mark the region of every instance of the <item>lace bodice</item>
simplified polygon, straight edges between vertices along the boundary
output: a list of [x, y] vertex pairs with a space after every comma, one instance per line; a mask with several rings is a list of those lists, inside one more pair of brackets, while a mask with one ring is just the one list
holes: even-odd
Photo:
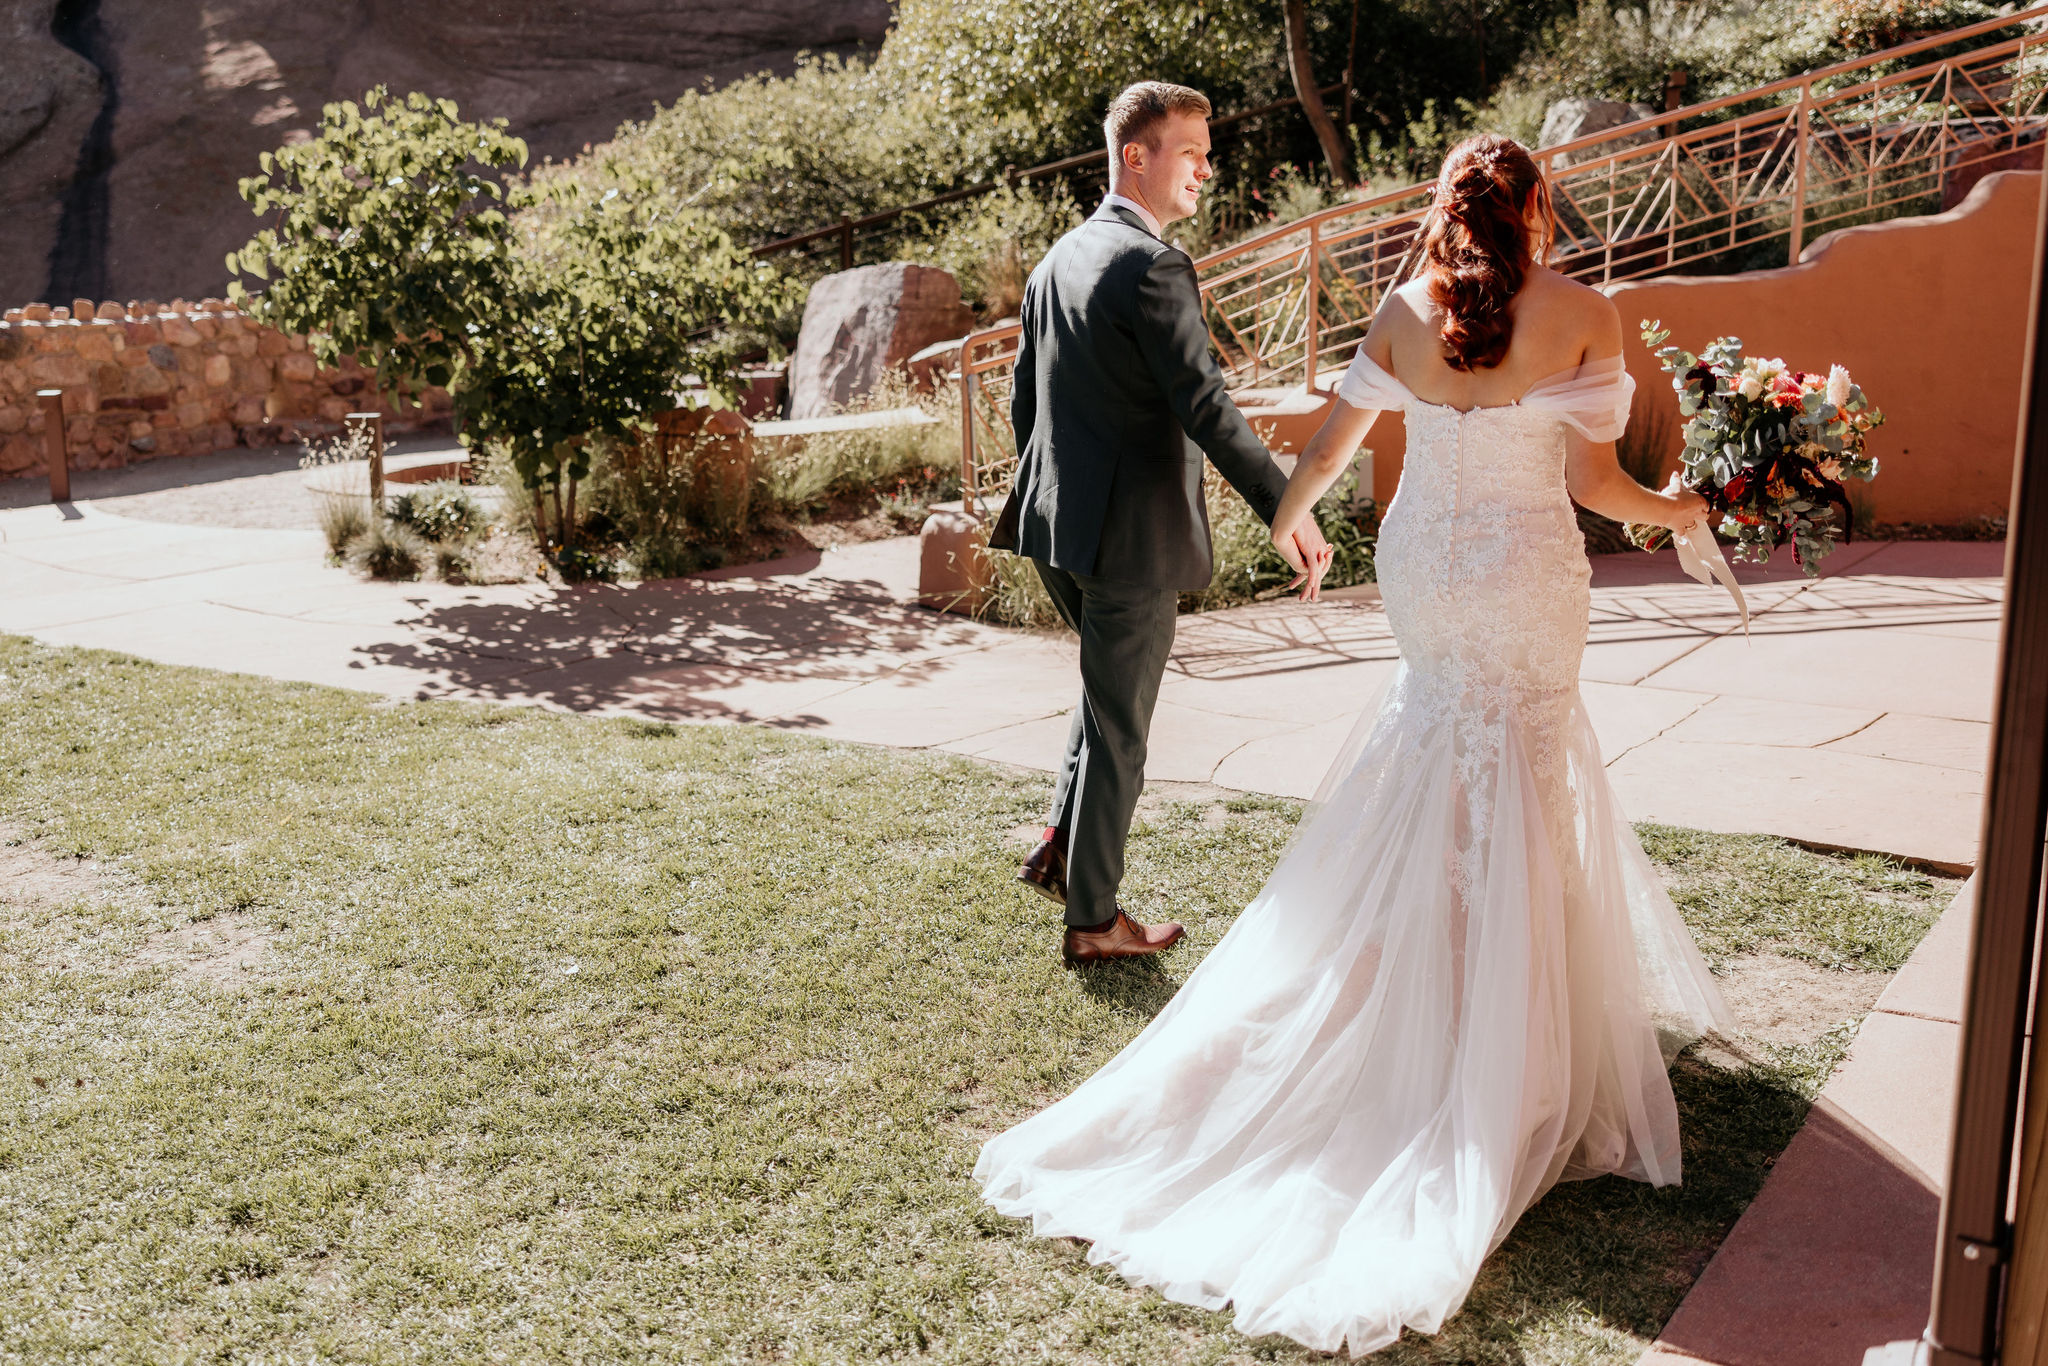
[[1402, 410], [1409, 429], [1402, 487], [1418, 502], [1427, 502], [1447, 515], [1495, 516], [1553, 508], [1565, 495], [1563, 463], [1564, 438], [1568, 429], [1594, 442], [1616, 440], [1625, 428], [1635, 387], [1619, 356], [1588, 362], [1540, 381], [1513, 404], [1461, 410], [1422, 400], [1360, 348], [1340, 383], [1338, 396], [1358, 408]]
[[[1512, 710], [1531, 751], [1529, 758], [1552, 810], [1567, 810], [1559, 758], [1576, 692], [1590, 608], [1590, 571], [1565, 482], [1566, 436], [1572, 430], [1588, 440], [1613, 440], [1626, 425], [1634, 386], [1617, 356], [1541, 380], [1514, 404], [1463, 411], [1423, 401], [1360, 349], [1338, 389], [1340, 398], [1361, 408], [1400, 409], [1407, 421], [1407, 445], [1399, 488], [1383, 519], [1376, 561], [1386, 612], [1403, 657], [1417, 673], [1418, 702], [1432, 713], [1456, 718], [1460, 770], [1476, 775], [1498, 763], [1501, 721]], [[1461, 885], [1478, 876], [1476, 849], [1465, 849], [1458, 868]], [[1488, 812], [1473, 811], [1474, 828], [1485, 828]], [[1556, 829], [1561, 854], [1568, 830]]]

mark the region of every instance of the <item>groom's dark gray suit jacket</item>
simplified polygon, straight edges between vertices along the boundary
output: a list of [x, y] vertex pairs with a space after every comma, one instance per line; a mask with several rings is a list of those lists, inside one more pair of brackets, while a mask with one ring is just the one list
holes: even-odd
[[1014, 490], [990, 543], [1073, 573], [1158, 588], [1195, 590], [1210, 584], [1214, 558], [1201, 486], [1203, 453], [1262, 519], [1271, 524], [1286, 479], [1230, 398], [1209, 346], [1193, 264], [1187, 255], [1151, 234], [1133, 212], [1107, 205], [1057, 242], [1026, 283], [1012, 413], [1019, 458]]

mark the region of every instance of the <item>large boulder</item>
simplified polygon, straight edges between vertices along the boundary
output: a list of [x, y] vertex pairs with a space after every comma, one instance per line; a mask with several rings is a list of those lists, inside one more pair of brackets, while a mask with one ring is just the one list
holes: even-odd
[[[0, 0], [0, 107], [0, 306], [11, 307], [41, 299], [48, 283], [67, 191], [79, 172], [82, 150], [105, 101], [105, 87], [98, 68], [52, 36], [59, 0]], [[89, 233], [94, 224], [83, 220], [74, 225], [77, 234]], [[90, 213], [94, 202], [89, 194], [78, 205]], [[69, 296], [50, 301], [69, 304]]]
[[[68, 193], [83, 224], [71, 290], [97, 298], [198, 298], [225, 293], [223, 257], [263, 226], [237, 194], [237, 178], [256, 174], [258, 154], [313, 134], [324, 102], [358, 98], [374, 84], [453, 98], [467, 118], [504, 116], [534, 158], [565, 158], [707, 82], [717, 87], [757, 71], [788, 72], [800, 51], [873, 52], [889, 30], [890, 0], [479, 0], [466, 4], [408, 4], [374, 0], [121, 0], [0, 0], [0, 307], [42, 299], [49, 281], [57, 223]], [[96, 173], [88, 185], [73, 185], [82, 167]]]
[[[1552, 104], [1547, 111], [1538, 141], [1539, 149], [1557, 147], [1637, 120], [1654, 116], [1657, 111], [1650, 105], [1640, 102], [1631, 103], [1587, 97], [1567, 97]], [[1656, 132], [1646, 129], [1576, 153], [1557, 158], [1564, 165], [1611, 154], [1624, 148], [1654, 140]]]
[[828, 416], [869, 395], [892, 369], [900, 366], [934, 343], [966, 336], [974, 327], [973, 313], [962, 301], [957, 279], [942, 269], [905, 263], [883, 263], [828, 275], [811, 288], [790, 375], [790, 418], [796, 420]]

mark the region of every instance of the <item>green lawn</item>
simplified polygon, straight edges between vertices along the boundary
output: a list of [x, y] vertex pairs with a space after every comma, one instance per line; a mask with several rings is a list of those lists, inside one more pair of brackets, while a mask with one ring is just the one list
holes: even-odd
[[[980, 1139], [1072, 1087], [1142, 1026], [1255, 890], [1285, 841], [1298, 808], [1269, 799], [1167, 804], [1137, 832], [1129, 882], [1135, 911], [1187, 920], [1191, 941], [1158, 963], [1063, 971], [1048, 908], [1009, 881], [1019, 848], [1001, 835], [1039, 817], [1047, 780], [980, 765], [754, 730], [682, 728], [456, 704], [406, 704], [1, 639], [0, 1005], [0, 1358], [8, 1363], [651, 1361], [1195, 1362], [1308, 1359], [1285, 1341], [1241, 1339], [1221, 1316], [1163, 1303], [981, 1207], [968, 1177]], [[1681, 1062], [1688, 1182], [1660, 1193], [1611, 1179], [1562, 1188], [1524, 1220], [1446, 1333], [1390, 1352], [1398, 1362], [1627, 1362], [1662, 1323], [1789, 1136], [1848, 1033], [1818, 1028], [1809, 1039]], [[1781, 845], [1650, 830], [1719, 966], [1767, 952], [1862, 976], [1893, 968], [1945, 900], [1950, 883]], [[1723, 896], [1725, 880], [1763, 867], [1770, 898]], [[65, 876], [58, 856], [90, 857], [99, 877]]]

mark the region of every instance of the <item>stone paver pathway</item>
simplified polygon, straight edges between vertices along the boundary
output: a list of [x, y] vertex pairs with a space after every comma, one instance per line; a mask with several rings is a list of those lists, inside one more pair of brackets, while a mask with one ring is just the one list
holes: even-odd
[[[68, 506], [0, 506], [0, 630], [160, 659], [415, 697], [460, 697], [675, 719], [762, 724], [856, 741], [945, 750], [1042, 769], [1054, 763], [1078, 685], [1070, 639], [990, 627], [915, 607], [915, 540], [882, 541], [688, 580], [575, 588], [366, 583], [327, 565], [312, 530], [197, 525], [175, 500], [158, 521], [111, 513], [133, 496]], [[1601, 556], [1583, 690], [1615, 783], [1633, 817], [1880, 850], [1958, 868], [1973, 864], [1997, 628], [2001, 545], [1867, 542], [1838, 550], [1820, 580], [1743, 570], [1755, 618], [1745, 640], [1723, 595], [1681, 578], [1667, 556]], [[1327, 761], [1393, 668], [1397, 651], [1370, 589], [1311, 607], [1287, 599], [1184, 619], [1155, 720], [1149, 776], [1299, 797], [1312, 793]]]

